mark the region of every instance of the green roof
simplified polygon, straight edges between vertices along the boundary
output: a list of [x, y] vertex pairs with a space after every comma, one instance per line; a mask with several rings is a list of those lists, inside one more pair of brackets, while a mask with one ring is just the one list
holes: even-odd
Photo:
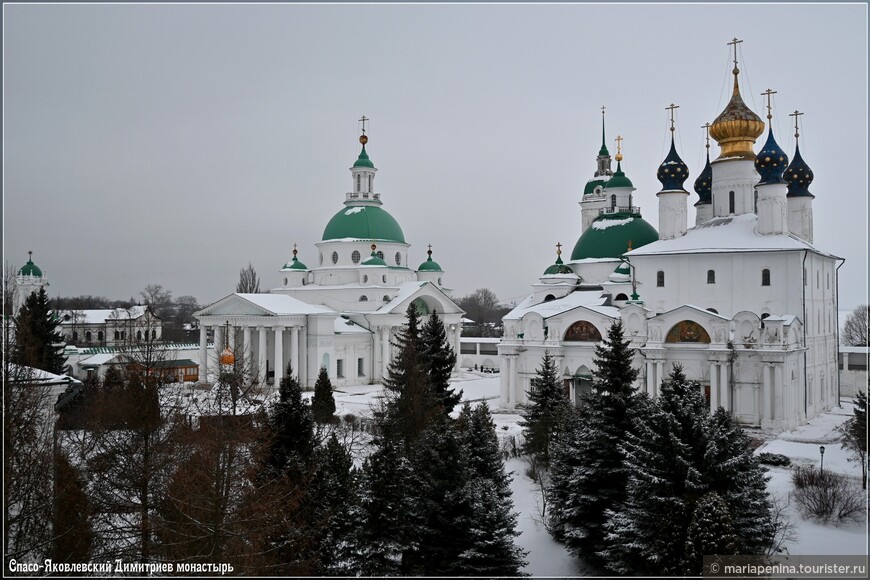
[[558, 253], [556, 262], [545, 270], [544, 275], [567, 274], [572, 274], [574, 273], [572, 269], [564, 264], [561, 258], [561, 252]]
[[374, 250], [369, 257], [360, 264], [366, 266], [377, 266], [386, 267], [387, 265], [384, 260], [378, 257]]
[[302, 263], [295, 255], [291, 261], [284, 265], [284, 269], [299, 270], [308, 270], [307, 266]]
[[607, 182], [604, 189], [621, 188], [633, 188], [633, 184], [625, 175], [621, 168], [621, 162], [618, 162], [617, 170]]
[[571, 260], [580, 260], [590, 258], [618, 258], [627, 251], [630, 241], [633, 249], [641, 247], [658, 239], [658, 234], [652, 226], [637, 214], [624, 212], [600, 216], [593, 221], [580, 237], [575, 245], [571, 255]]
[[349, 238], [370, 241], [382, 241], [405, 242], [402, 230], [398, 223], [388, 212], [377, 206], [353, 206], [344, 208], [334, 215], [325, 228], [322, 239], [329, 240]]
[[360, 167], [375, 168], [372, 162], [369, 158], [365, 149], [365, 144], [363, 144], [361, 152], [358, 158], [353, 165], [353, 167]]
[[43, 275], [41, 269], [32, 262], [32, 260], [28, 260], [26, 264], [19, 269], [19, 275], [26, 276], [35, 276], [40, 277]]
[[588, 181], [584, 188], [583, 194], [588, 195], [594, 193], [595, 186], [605, 186], [610, 178], [606, 176], [595, 178]]
[[433, 271], [442, 272], [442, 269], [438, 263], [432, 260], [430, 255], [427, 260], [420, 265], [417, 271]]

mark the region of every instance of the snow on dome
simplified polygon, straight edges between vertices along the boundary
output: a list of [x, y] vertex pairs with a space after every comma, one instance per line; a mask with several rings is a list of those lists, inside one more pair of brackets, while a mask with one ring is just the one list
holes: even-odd
[[614, 220], [604, 219], [600, 219], [592, 222], [591, 226], [593, 229], [602, 230], [615, 226], [620, 226], [625, 225], [633, 221], [635, 219], [632, 217], [626, 217], [628, 218]]
[[347, 209], [344, 213], [344, 215], [350, 215], [355, 214], [361, 212], [365, 210], [365, 206], [356, 206], [358, 207], [354, 207]]

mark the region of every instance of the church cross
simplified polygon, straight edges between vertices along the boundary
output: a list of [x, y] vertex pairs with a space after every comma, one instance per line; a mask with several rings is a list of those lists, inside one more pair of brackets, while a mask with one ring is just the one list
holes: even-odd
[[797, 110], [795, 110], [794, 113], [788, 115], [795, 118], [795, 138], [797, 139], [799, 136], [798, 122], [799, 116], [803, 115], [805, 113], [800, 112]]
[[429, 259], [431, 259], [432, 249], [432, 245], [430, 244], [428, 244], [428, 249], [427, 253], [429, 257]]
[[767, 107], [768, 111], [767, 118], [769, 121], [772, 119], [771, 108], [771, 99], [772, 95], [777, 94], [777, 91], [774, 91], [769, 88], [764, 92], [760, 94], [767, 97]]
[[674, 122], [674, 110], [680, 106], [673, 104], [675, 103], [672, 103], [665, 109], [670, 111], [670, 121], [671, 125], [670, 130], [672, 133], [675, 131]]
[[709, 134], [709, 130], [711, 126], [712, 125], [708, 122], [701, 128], [704, 128], [706, 132], [706, 147], [708, 150], [710, 146], [709, 143], [709, 138], [710, 138]]
[[32, 261], [32, 251], [28, 251], [28, 261]]
[[295, 258], [298, 252], [297, 251], [297, 245], [295, 242], [293, 246], [293, 251], [292, 253], [294, 257]]
[[561, 256], [561, 249], [562, 245], [561, 243], [557, 243], [556, 245], [557, 249], [557, 255]]
[[620, 134], [616, 136], [615, 140], [617, 143], [617, 152], [618, 154], [621, 153], [621, 143], [623, 139]]
[[605, 115], [605, 112], [606, 106], [602, 106], [601, 108], [602, 112], [602, 115]]
[[365, 122], [371, 120], [364, 115], [359, 120], [362, 124], [362, 133], [364, 134], [366, 133]]
[[734, 49], [734, 65], [735, 71], [737, 68], [737, 46], [738, 44], [743, 42], [742, 40], [738, 40], [736, 37], [726, 45], [733, 45]]

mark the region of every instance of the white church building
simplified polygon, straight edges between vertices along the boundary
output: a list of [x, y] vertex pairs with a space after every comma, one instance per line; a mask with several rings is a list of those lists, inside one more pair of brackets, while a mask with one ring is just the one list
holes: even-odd
[[[207, 369], [213, 376], [222, 355], [228, 347], [233, 355], [246, 357], [253, 380], [280, 381], [289, 363], [303, 386], [313, 387], [321, 366], [325, 367], [334, 386], [349, 386], [379, 382], [386, 375], [396, 334], [406, 322], [406, 310], [412, 303], [422, 316], [435, 311], [444, 323], [450, 343], [458, 354], [462, 312], [443, 286], [444, 271], [432, 258], [431, 245], [427, 257], [416, 269], [411, 267], [413, 257], [400, 225], [383, 207], [382, 195], [374, 190], [374, 180], [377, 170], [366, 152], [367, 137], [363, 128], [361, 153], [351, 168], [352, 190], [345, 195], [344, 206], [326, 224], [321, 241], [315, 244], [317, 267], [310, 268], [300, 261], [295, 244], [291, 259], [277, 271], [277, 286], [264, 294], [231, 294], [196, 313], [200, 326], [200, 378], [205, 381]], [[209, 348], [208, 335], [211, 330], [214, 335], [213, 347]]]
[[[558, 257], [532, 287], [532, 294], [504, 317], [505, 335], [499, 346], [502, 403], [523, 404], [545, 351], [554, 356], [572, 401], [591, 389], [595, 349], [615, 321], [620, 319], [636, 353], [633, 365], [641, 371], [636, 387], [654, 397], [675, 363], [681, 364], [688, 378], [699, 381], [712, 409], [722, 406], [743, 423], [771, 430], [789, 430], [839, 403], [838, 372], [837, 273], [844, 260], [813, 247], [812, 174], [796, 146], [790, 165], [769, 127], [766, 142], [756, 155], [753, 147], [766, 125], [741, 99], [736, 55], [731, 100], [707, 130], [720, 146], [719, 157], [710, 162], [708, 137], [707, 164], [694, 184], [697, 214], [694, 228], [687, 224], [689, 192], [683, 187], [689, 173], [674, 146], [672, 117], [670, 153], [658, 168], [658, 232], [642, 218], [640, 208], [634, 205], [634, 186], [621, 169], [620, 138], [617, 138], [617, 171], [612, 171], [610, 155], [604, 142], [597, 158], [597, 169], [580, 198], [582, 231], [567, 263]], [[799, 113], [794, 113], [796, 137]]]

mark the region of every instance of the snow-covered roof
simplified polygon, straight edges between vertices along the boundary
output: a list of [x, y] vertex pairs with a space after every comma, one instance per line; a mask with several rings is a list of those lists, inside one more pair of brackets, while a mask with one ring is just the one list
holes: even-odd
[[100, 366], [112, 362], [119, 355], [116, 353], [99, 353], [101, 354], [96, 354], [81, 361], [78, 364], [83, 367], [88, 366]]
[[534, 294], [528, 297], [503, 318], [508, 319], [520, 319], [529, 312], [535, 312], [546, 318], [558, 315], [581, 306], [607, 316], [615, 318], [620, 317], [618, 308], [604, 305], [608, 298], [602, 290], [578, 290], [562, 298], [540, 303], [535, 303]]
[[[61, 315], [61, 324], [104, 324], [108, 322], [120, 320], [128, 320], [138, 318], [144, 314], [147, 307], [137, 305], [128, 309], [124, 308], [107, 309], [65, 310]], [[65, 320], [65, 316], [70, 316], [70, 320]]]
[[682, 236], [678, 238], [653, 242], [625, 254], [630, 257], [637, 256], [698, 253], [743, 252], [754, 252], [792, 250], [808, 250], [824, 254], [805, 241], [788, 234], [762, 235], [757, 233], [757, 215], [752, 213], [714, 218], [690, 229]]
[[79, 384], [81, 382], [70, 376], [51, 373], [43, 370], [14, 364], [10, 364], [10, 369], [9, 374], [11, 382], [36, 383], [46, 385]]
[[336, 317], [334, 321], [334, 332], [337, 334], [371, 334], [371, 331], [359, 325], [348, 319], [341, 317]]
[[600, 230], [604, 230], [614, 226], [618, 226], [625, 225], [632, 222], [636, 218], [630, 217], [619, 219], [613, 219], [603, 218], [593, 221], [591, 225], [592, 229]]
[[397, 293], [392, 297], [390, 301], [382, 305], [377, 311], [383, 313], [391, 311], [419, 290], [424, 285], [429, 282], [421, 281], [416, 282], [409, 282], [401, 284]]
[[256, 305], [276, 315], [310, 314], [329, 313], [334, 313], [335, 311], [324, 306], [307, 303], [285, 294], [237, 293], [235, 295]]

